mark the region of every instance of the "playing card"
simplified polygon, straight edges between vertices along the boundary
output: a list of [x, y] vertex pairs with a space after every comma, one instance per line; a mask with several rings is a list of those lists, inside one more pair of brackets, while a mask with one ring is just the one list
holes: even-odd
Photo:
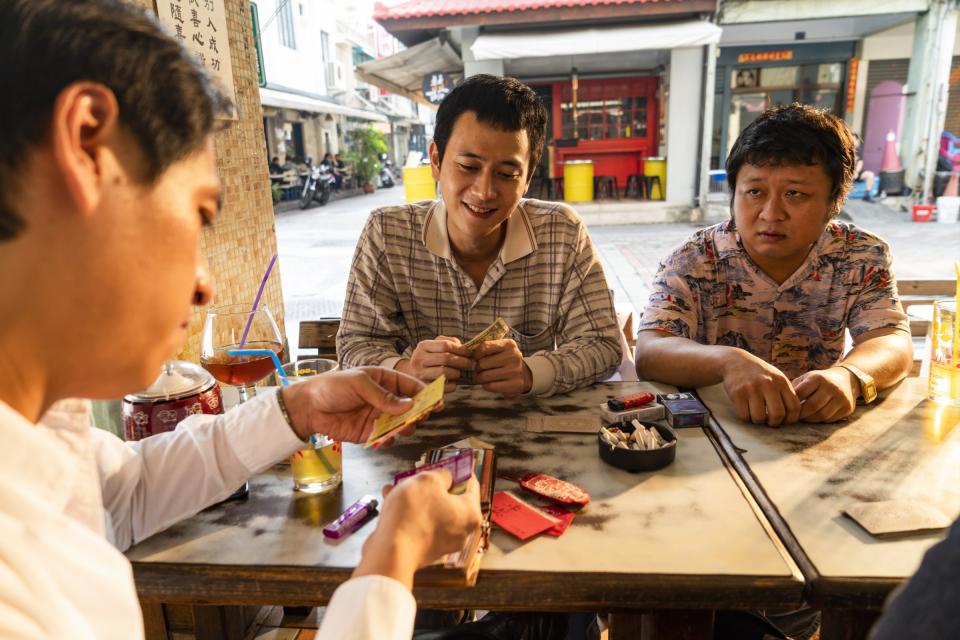
[[420, 420], [431, 412], [443, 399], [443, 393], [445, 381], [445, 376], [441, 376], [421, 390], [413, 399], [413, 405], [408, 411], [401, 415], [395, 416], [384, 413], [374, 422], [374, 429], [363, 448], [368, 448], [382, 441], [396, 431]]

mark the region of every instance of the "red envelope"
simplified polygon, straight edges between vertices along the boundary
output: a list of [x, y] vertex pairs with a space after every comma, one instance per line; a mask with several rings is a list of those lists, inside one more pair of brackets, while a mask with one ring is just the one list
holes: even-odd
[[556, 519], [546, 514], [508, 492], [498, 492], [493, 496], [492, 511], [492, 520], [495, 524], [521, 540], [526, 540], [531, 537], [554, 527], [560, 522]]
[[558, 506], [552, 505], [547, 505], [539, 508], [550, 516], [555, 517], [559, 522], [552, 528], [543, 532], [547, 535], [554, 537], [559, 537], [565, 532], [575, 517], [575, 513]]

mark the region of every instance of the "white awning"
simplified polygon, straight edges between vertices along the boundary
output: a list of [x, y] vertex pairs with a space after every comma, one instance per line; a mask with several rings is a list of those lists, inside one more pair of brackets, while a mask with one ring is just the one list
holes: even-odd
[[260, 88], [261, 105], [266, 106], [304, 111], [314, 113], [321, 113], [338, 114], [354, 118], [380, 122], [388, 122], [388, 118], [380, 113], [350, 107], [327, 101], [291, 93], [265, 88]]
[[719, 42], [722, 29], [709, 22], [696, 20], [672, 23], [605, 28], [583, 28], [564, 30], [544, 30], [517, 32], [482, 34], [473, 43], [471, 50], [476, 60], [508, 59], [580, 55], [648, 50], [663, 50], [686, 47], [694, 47]]
[[366, 82], [412, 99], [435, 108], [436, 106], [424, 98], [422, 91], [424, 77], [433, 73], [462, 74], [463, 66], [459, 53], [443, 38], [434, 38], [403, 50], [394, 55], [361, 64], [356, 67], [355, 76]]

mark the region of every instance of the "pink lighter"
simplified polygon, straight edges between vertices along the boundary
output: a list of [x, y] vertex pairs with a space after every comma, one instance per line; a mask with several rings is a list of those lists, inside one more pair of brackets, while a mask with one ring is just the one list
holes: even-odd
[[346, 509], [335, 521], [323, 529], [324, 537], [339, 539], [353, 532], [361, 527], [369, 517], [375, 514], [379, 502], [372, 496], [366, 495]]

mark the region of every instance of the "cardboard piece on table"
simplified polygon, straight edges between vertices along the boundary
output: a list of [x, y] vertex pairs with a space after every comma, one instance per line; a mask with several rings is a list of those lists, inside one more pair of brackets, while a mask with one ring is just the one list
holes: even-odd
[[559, 523], [558, 519], [548, 515], [509, 492], [498, 492], [493, 496], [492, 515], [492, 522], [521, 540], [526, 540], [531, 537], [554, 527]]
[[373, 431], [363, 447], [368, 448], [383, 441], [394, 432], [420, 420], [432, 412], [443, 399], [445, 376], [441, 376], [421, 390], [413, 399], [413, 406], [403, 414], [397, 416], [383, 414], [375, 421]]
[[851, 518], [872, 535], [878, 537], [902, 534], [927, 532], [941, 530], [950, 526], [951, 520], [937, 509], [925, 503], [912, 500], [892, 500], [887, 501], [853, 504], [845, 509], [844, 514]]
[[599, 419], [596, 415], [588, 414], [580, 414], [576, 415], [552, 416], [531, 416], [527, 418], [526, 431], [533, 433], [555, 432], [560, 433], [586, 433], [595, 434], [600, 428]]

